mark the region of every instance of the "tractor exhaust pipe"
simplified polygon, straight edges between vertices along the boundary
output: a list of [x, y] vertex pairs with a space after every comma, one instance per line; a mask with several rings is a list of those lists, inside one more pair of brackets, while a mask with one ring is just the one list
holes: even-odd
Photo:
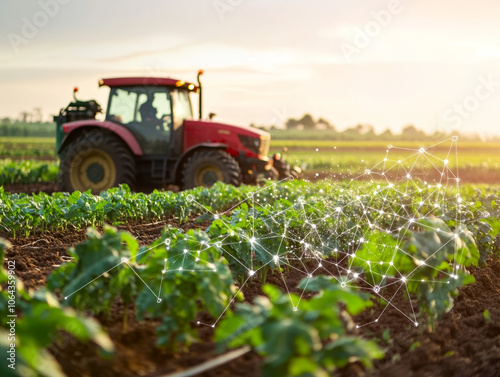
[[197, 80], [199, 91], [199, 119], [202, 120], [202, 87], [200, 79], [200, 77], [203, 73], [203, 70], [199, 70], [197, 76]]

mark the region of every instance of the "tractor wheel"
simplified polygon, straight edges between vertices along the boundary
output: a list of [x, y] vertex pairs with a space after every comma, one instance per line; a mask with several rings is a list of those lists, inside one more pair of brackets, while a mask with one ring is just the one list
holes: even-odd
[[183, 189], [187, 189], [199, 186], [209, 187], [218, 181], [238, 186], [241, 184], [241, 175], [240, 168], [236, 160], [226, 152], [221, 150], [203, 150], [196, 153], [189, 158], [184, 166], [182, 182]]
[[79, 137], [68, 146], [63, 153], [60, 164], [60, 174], [63, 190], [71, 192], [76, 190], [83, 191], [90, 189], [95, 194], [125, 182], [132, 188], [135, 183], [136, 171], [134, 158], [128, 149], [119, 139], [112, 135], [106, 135], [99, 131], [93, 131]]

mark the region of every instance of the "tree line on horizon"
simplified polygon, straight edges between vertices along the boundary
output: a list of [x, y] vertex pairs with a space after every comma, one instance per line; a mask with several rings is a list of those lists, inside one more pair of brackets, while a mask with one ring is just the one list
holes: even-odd
[[[317, 140], [321, 139], [340, 140], [385, 140], [389, 141], [394, 140], [414, 140], [418, 141], [437, 140], [443, 140], [455, 135], [459, 136], [461, 140], [476, 141], [484, 141], [479, 135], [465, 135], [455, 131], [447, 133], [437, 131], [429, 134], [413, 125], [408, 125], [402, 129], [401, 133], [395, 133], [388, 129], [380, 133], [376, 133], [373, 126], [365, 124], [359, 124], [341, 131], [336, 129], [329, 121], [321, 117], [316, 120], [309, 114], [306, 114], [299, 119], [289, 118], [285, 123], [286, 128], [277, 128], [275, 125], [270, 127], [250, 125], [250, 126], [270, 132], [273, 138], [278, 139], [302, 139]], [[0, 137], [55, 137], [55, 122], [27, 121], [18, 120], [5, 117], [0, 120]], [[486, 141], [500, 142], [500, 136], [492, 136]]]
[[[285, 128], [279, 128], [274, 125], [269, 127], [263, 126], [256, 126], [252, 123], [250, 126], [271, 132], [273, 138], [282, 139], [317, 139], [346, 140], [409, 140], [425, 141], [428, 140], [443, 140], [452, 136], [459, 136], [461, 140], [476, 141], [484, 141], [478, 134], [464, 134], [457, 131], [452, 131], [448, 133], [437, 131], [428, 134], [424, 131], [411, 124], [404, 127], [400, 133], [395, 133], [389, 128], [380, 133], [376, 133], [374, 127], [368, 124], [359, 124], [341, 131], [336, 129], [332, 123], [321, 117], [316, 120], [309, 114], [304, 114], [300, 119], [288, 118], [284, 124]], [[500, 142], [500, 136], [493, 136], [488, 139], [488, 141]]]
[[56, 130], [54, 122], [32, 121], [13, 119], [6, 117], [1, 119], [0, 120], [0, 137], [55, 137], [55, 130]]

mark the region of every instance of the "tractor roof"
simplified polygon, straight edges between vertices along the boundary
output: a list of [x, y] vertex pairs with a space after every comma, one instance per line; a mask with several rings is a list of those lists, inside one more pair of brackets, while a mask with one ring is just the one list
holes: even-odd
[[170, 78], [148, 77], [124, 77], [120, 78], [108, 78], [99, 80], [99, 86], [119, 87], [128, 86], [167, 86], [178, 87], [187, 89], [191, 91], [198, 91], [198, 87], [194, 84], [180, 80]]

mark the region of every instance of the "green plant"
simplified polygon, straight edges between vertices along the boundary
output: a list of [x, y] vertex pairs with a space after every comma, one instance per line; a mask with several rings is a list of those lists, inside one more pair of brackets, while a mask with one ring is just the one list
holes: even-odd
[[[9, 363], [3, 362], [0, 368], [3, 376], [29, 376], [60, 377], [65, 376], [59, 365], [47, 349], [52, 344], [57, 341], [62, 331], [68, 333], [83, 342], [94, 341], [106, 354], [112, 354], [114, 347], [109, 338], [96, 321], [72, 309], [60, 307], [56, 298], [53, 294], [43, 289], [29, 293], [25, 291], [21, 282], [15, 278], [15, 274], [0, 267], [0, 300], [2, 312], [2, 325], [8, 327], [11, 331], [0, 330], [0, 350], [9, 355]], [[0, 238], [0, 262], [3, 267], [4, 251], [10, 245]], [[1, 288], [6, 282], [8, 287], [5, 291]], [[15, 366], [11, 368], [7, 365]]]
[[342, 310], [340, 304], [345, 305], [346, 311], [352, 315], [358, 314], [372, 303], [363, 295], [353, 292], [348, 288], [343, 288], [331, 279], [321, 276], [308, 281], [302, 280], [301, 286], [318, 293], [310, 299], [301, 301], [299, 309], [289, 303], [299, 301], [295, 294], [290, 297], [281, 293], [278, 288], [266, 284], [262, 289], [268, 297], [257, 297], [252, 305], [246, 303], [238, 305], [235, 313], [227, 316], [216, 329], [216, 339], [220, 346], [233, 348], [248, 344], [265, 359], [262, 364], [262, 376], [327, 376], [333, 371], [346, 365], [351, 361], [358, 360], [368, 367], [372, 366], [372, 359], [381, 358], [384, 354], [373, 341], [367, 341], [349, 334], [343, 321], [347, 321], [347, 327], [353, 328], [351, 319]]
[[[184, 347], [197, 339], [197, 328], [192, 326], [199, 313], [205, 312], [214, 318], [220, 317], [233, 298], [242, 299], [241, 293], [238, 294], [230, 271], [221, 259], [219, 251], [210, 245], [209, 239], [206, 232], [191, 230], [185, 233], [178, 229], [171, 228], [164, 230], [160, 238], [154, 242], [148, 252], [140, 255], [137, 259], [140, 269], [140, 274], [147, 286], [143, 286], [138, 294], [136, 304], [137, 319], [142, 320], [146, 318], [162, 319], [161, 324], [157, 327], [158, 345], [167, 346], [175, 350], [180, 346]], [[156, 288], [154, 294], [150, 287]]]

